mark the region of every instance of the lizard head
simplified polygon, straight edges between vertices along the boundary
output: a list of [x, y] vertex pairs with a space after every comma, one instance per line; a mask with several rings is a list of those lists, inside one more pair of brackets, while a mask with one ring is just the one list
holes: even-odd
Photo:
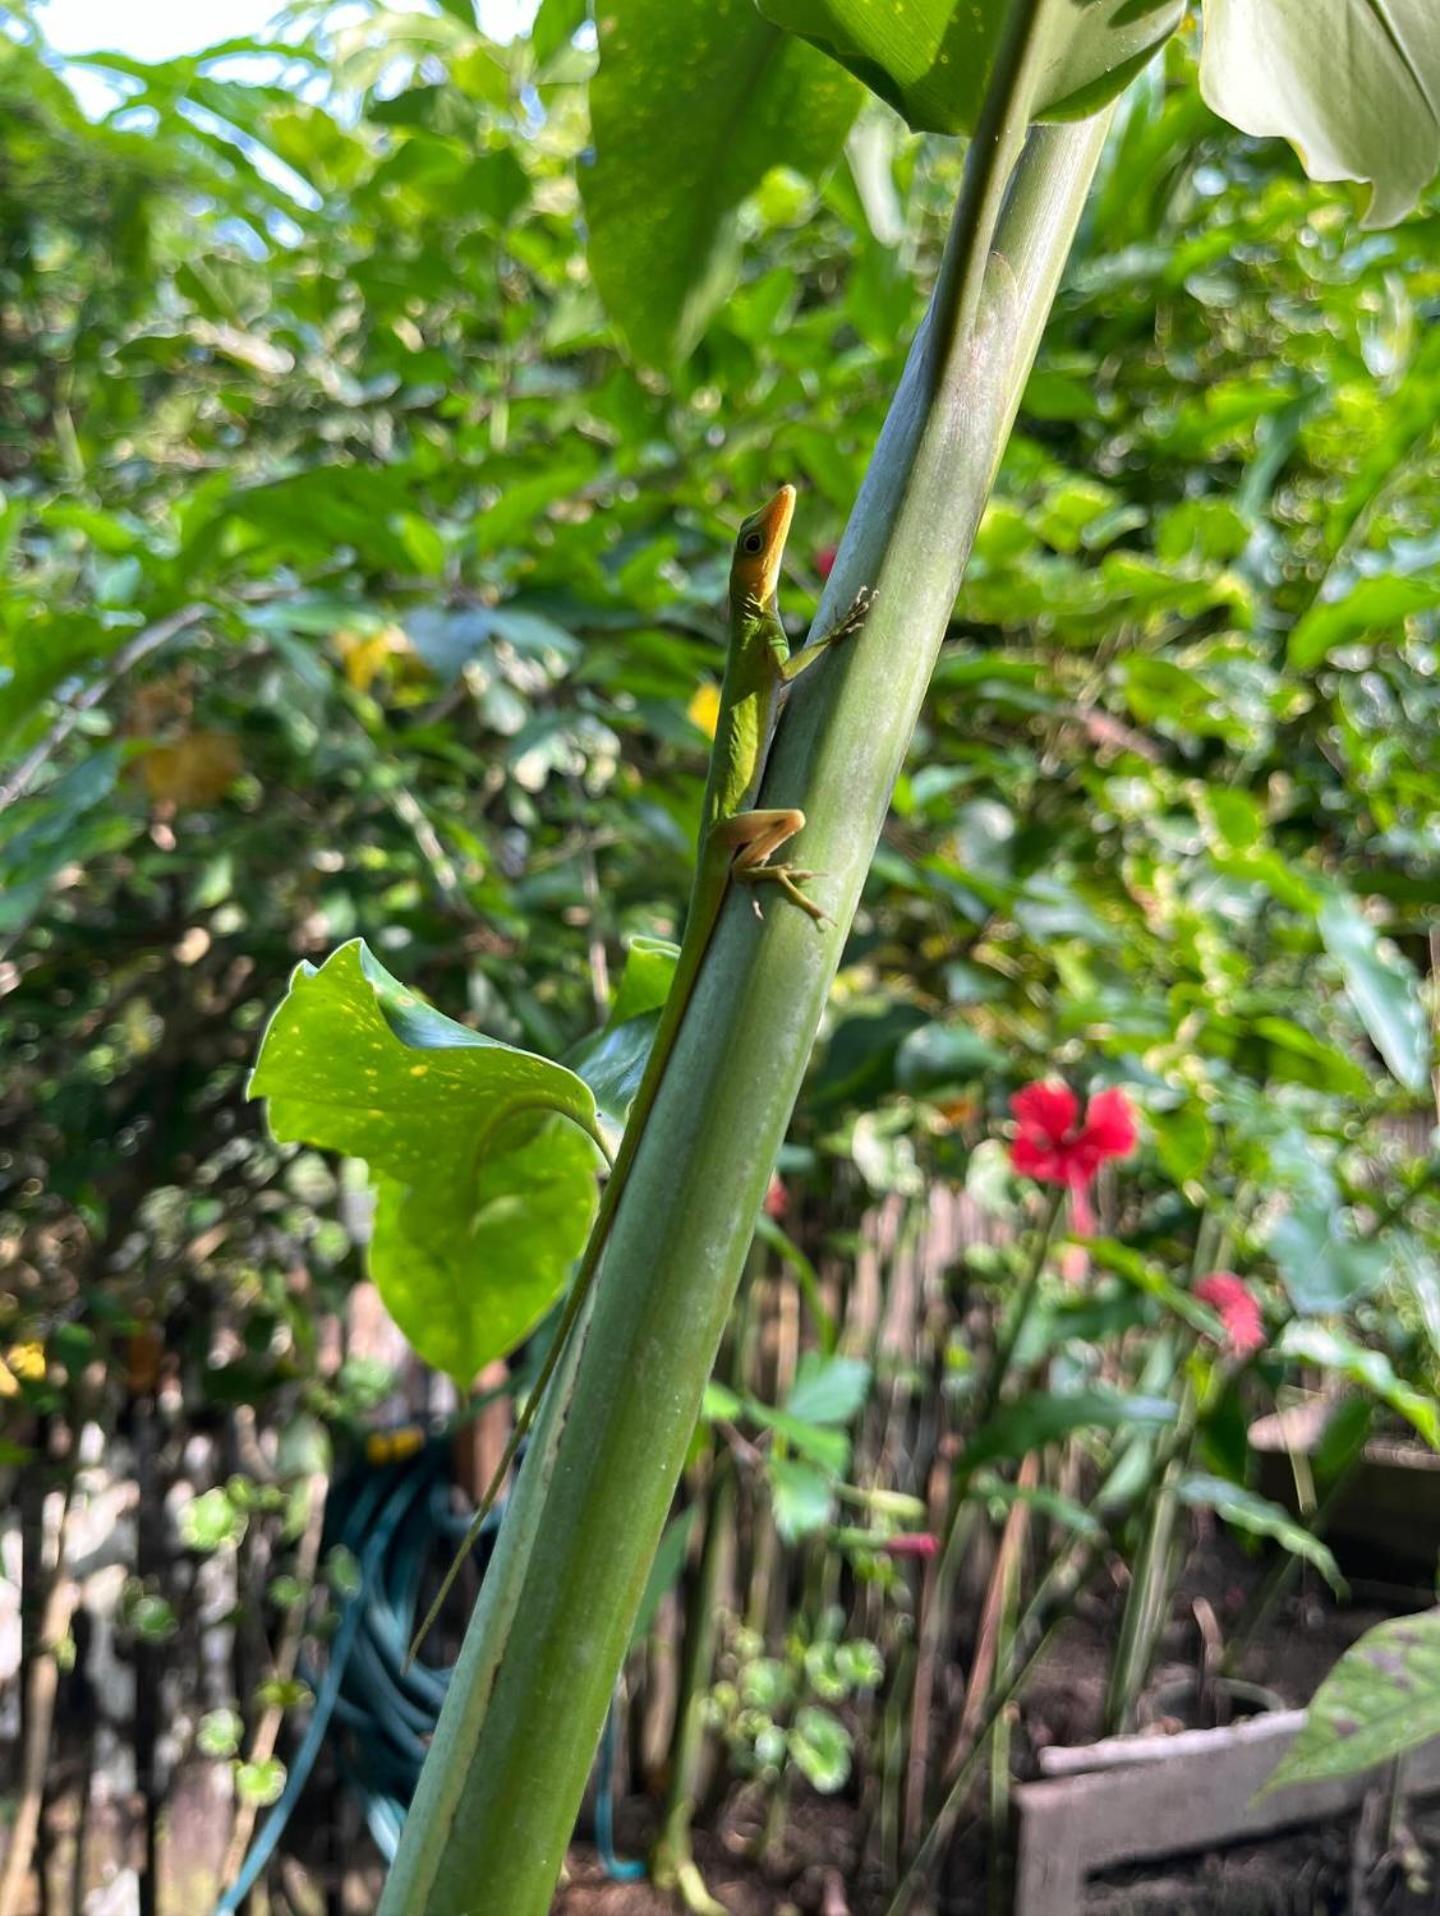
[[796, 489], [785, 484], [767, 504], [745, 519], [738, 532], [731, 569], [730, 591], [732, 606], [739, 610], [747, 606], [763, 609], [774, 606], [785, 545], [795, 506]]

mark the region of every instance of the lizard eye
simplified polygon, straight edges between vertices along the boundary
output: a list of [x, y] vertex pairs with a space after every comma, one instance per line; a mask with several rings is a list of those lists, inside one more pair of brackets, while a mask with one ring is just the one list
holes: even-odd
[[753, 530], [746, 534], [742, 542], [744, 551], [749, 554], [758, 554], [763, 548], [764, 543], [763, 534], [758, 530]]

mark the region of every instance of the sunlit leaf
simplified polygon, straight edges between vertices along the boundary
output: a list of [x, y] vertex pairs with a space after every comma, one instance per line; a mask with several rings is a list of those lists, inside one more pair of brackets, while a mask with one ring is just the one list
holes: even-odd
[[1340, 966], [1348, 994], [1369, 1035], [1394, 1076], [1411, 1091], [1422, 1092], [1428, 1084], [1431, 1054], [1430, 1031], [1414, 970], [1398, 951], [1382, 949], [1375, 930], [1353, 900], [1336, 892], [1322, 906], [1317, 920], [1327, 950]]
[[1291, 141], [1313, 180], [1361, 180], [1373, 186], [1364, 224], [1387, 227], [1405, 216], [1440, 166], [1440, 18], [1429, 0], [1205, 0], [1201, 88], [1212, 109], [1251, 135], [1279, 135]]
[[789, 1755], [815, 1790], [830, 1795], [842, 1788], [849, 1777], [851, 1765], [851, 1738], [844, 1725], [827, 1710], [808, 1705], [799, 1710], [787, 1737]]
[[[1008, 9], [995, 3], [976, 5], [964, 0], [906, 0], [880, 6], [873, 0], [759, 0], [765, 15], [830, 53], [900, 112], [914, 129], [951, 133], [973, 131], [991, 76]], [[1179, 23], [1185, 8], [1175, 0], [1101, 0], [1095, 5], [1049, 9], [1034, 107], [1036, 114], [1069, 117], [1096, 110], [1121, 89]]]
[[600, 66], [590, 91], [595, 160], [581, 177], [590, 230], [589, 268], [609, 312], [639, 359], [663, 364], [688, 354], [733, 283], [739, 266], [738, 208], [772, 169], [785, 166], [813, 179], [833, 165], [862, 98], [861, 89], [822, 56], [761, 18], [749, 0], [707, 0], [705, 7], [676, 7], [671, 0], [609, 0], [599, 11]]
[[1404, 621], [1414, 614], [1433, 610], [1440, 601], [1440, 580], [1390, 575], [1359, 579], [1344, 596], [1317, 604], [1300, 619], [1290, 633], [1288, 647], [1290, 663], [1298, 670], [1309, 670], [1322, 663], [1335, 649], [1372, 635], [1392, 643], [1402, 635]]
[[1305, 1724], [1264, 1785], [1266, 1793], [1292, 1785], [1355, 1775], [1416, 1748], [1440, 1734], [1440, 1608], [1388, 1621], [1370, 1630], [1340, 1658], [1323, 1681], [1307, 1709]]
[[551, 1308], [585, 1240], [596, 1203], [593, 1095], [574, 1072], [456, 1024], [403, 989], [357, 940], [338, 949], [319, 970], [302, 964], [267, 1030], [249, 1093], [267, 1099], [271, 1132], [280, 1141], [302, 1141], [367, 1160], [378, 1195], [369, 1267], [393, 1317], [425, 1359], [466, 1385], [485, 1363], [513, 1348]]

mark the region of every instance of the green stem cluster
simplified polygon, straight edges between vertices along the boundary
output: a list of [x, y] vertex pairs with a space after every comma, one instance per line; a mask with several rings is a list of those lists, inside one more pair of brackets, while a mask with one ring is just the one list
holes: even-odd
[[760, 925], [743, 897], [725, 909], [618, 1209], [593, 1312], [543, 1411], [452, 1684], [380, 1908], [380, 1916], [544, 1916], [767, 1183], [862, 886], [1104, 138], [1104, 119], [1032, 130], [1021, 151], [1030, 45], [1022, 35], [1001, 106], [977, 136], [931, 311], [916, 341], [816, 620], [823, 631], [863, 584], [878, 592], [866, 628], [849, 649], [798, 689], [775, 748], [762, 802], [806, 809], [802, 862], [828, 873], [830, 928], [821, 932], [798, 912], [772, 910]]

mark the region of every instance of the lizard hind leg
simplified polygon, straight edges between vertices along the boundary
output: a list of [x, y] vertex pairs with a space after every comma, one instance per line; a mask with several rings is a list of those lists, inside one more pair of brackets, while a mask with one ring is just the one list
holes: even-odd
[[[763, 884], [776, 884], [788, 899], [818, 923], [831, 922], [821, 906], [801, 889], [802, 884], [823, 874], [784, 863], [769, 863], [772, 854], [804, 828], [805, 814], [797, 808], [755, 809], [735, 814], [718, 828], [735, 849], [731, 872], [736, 882], [757, 886]], [[758, 916], [760, 910], [758, 896], [751, 895]]]

